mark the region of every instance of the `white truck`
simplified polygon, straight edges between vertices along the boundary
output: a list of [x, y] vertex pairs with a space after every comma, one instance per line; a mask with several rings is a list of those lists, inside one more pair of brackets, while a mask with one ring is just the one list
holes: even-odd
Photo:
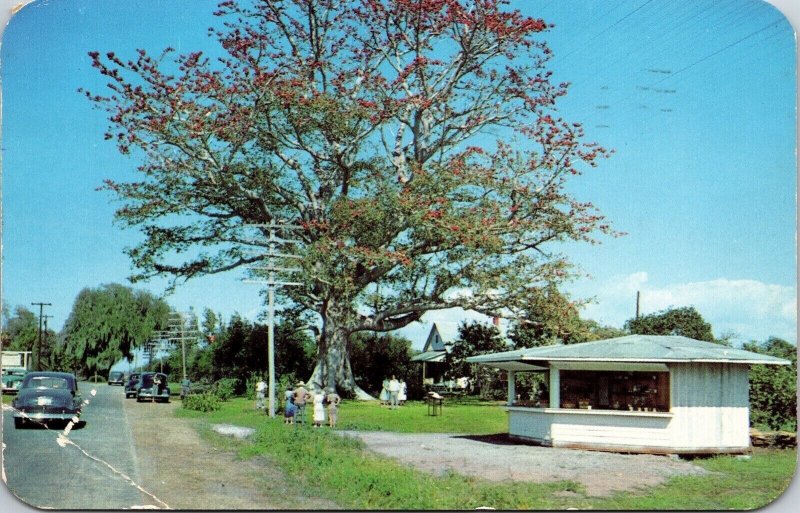
[[15, 394], [23, 378], [28, 371], [31, 361], [31, 351], [3, 351], [0, 360], [0, 378], [2, 381], [2, 393]]
[[0, 362], [0, 367], [4, 368], [13, 367], [19, 367], [29, 369], [31, 361], [31, 351], [2, 351], [2, 359]]

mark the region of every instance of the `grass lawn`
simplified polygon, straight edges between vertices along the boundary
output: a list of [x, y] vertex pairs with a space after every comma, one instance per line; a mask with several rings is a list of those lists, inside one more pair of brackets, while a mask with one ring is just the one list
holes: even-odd
[[[236, 451], [242, 459], [260, 455], [268, 457], [288, 474], [314, 490], [318, 495], [330, 498], [346, 509], [473, 509], [482, 505], [501, 509], [615, 509], [646, 510], [671, 509], [694, 510], [755, 509], [768, 504], [784, 491], [792, 478], [796, 464], [796, 451], [766, 450], [754, 452], [752, 459], [747, 461], [725, 456], [695, 461], [715, 474], [710, 475], [674, 478], [665, 485], [635, 493], [622, 493], [606, 498], [586, 497], [579, 485], [572, 482], [499, 484], [453, 474], [437, 477], [404, 466], [394, 460], [367, 451], [359, 441], [339, 437], [326, 430], [285, 426], [281, 418], [271, 419], [253, 409], [251, 400], [234, 399], [225, 403], [220, 411], [208, 414], [178, 409], [177, 415], [195, 420], [203, 434], [214, 442]], [[424, 403], [409, 403], [398, 411], [390, 411], [376, 404], [351, 401], [344, 403], [340, 411], [340, 428], [345, 429], [381, 430], [400, 432], [448, 432], [466, 434], [498, 433], [506, 430], [506, 415], [496, 404], [467, 401], [446, 403], [442, 417], [428, 417]], [[226, 423], [257, 428], [253, 442], [235, 442], [215, 435], [207, 428], [210, 423]]]
[[338, 427], [350, 430], [385, 431], [408, 433], [439, 433], [484, 434], [502, 433], [507, 431], [507, 414], [499, 406], [501, 402], [489, 402], [466, 398], [446, 399], [440, 416], [429, 416], [426, 402], [419, 401], [409, 401], [396, 410], [391, 410], [374, 401], [347, 401], [340, 407]]

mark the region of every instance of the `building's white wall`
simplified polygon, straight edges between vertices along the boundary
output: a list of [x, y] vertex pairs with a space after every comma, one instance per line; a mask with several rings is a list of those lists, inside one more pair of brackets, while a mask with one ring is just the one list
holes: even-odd
[[719, 364], [695, 364], [687, 363], [670, 365], [671, 395], [672, 411], [674, 418], [671, 426], [672, 438], [672, 445], [677, 448], [697, 449], [708, 448], [732, 448], [749, 446], [749, 410], [748, 367], [743, 365]]
[[509, 435], [520, 436], [548, 443], [551, 439], [550, 429], [552, 420], [552, 415], [548, 415], [540, 411], [538, 412], [531, 409], [509, 409]]
[[669, 413], [634, 412], [602, 410], [578, 410], [509, 408], [509, 434], [537, 440], [556, 446], [579, 446], [593, 448], [640, 451], [693, 452], [738, 451], [749, 447], [749, 414], [748, 367], [743, 365], [719, 364], [687, 364], [670, 364], [670, 393], [671, 409]]
[[670, 447], [669, 425], [672, 418], [665, 416], [625, 415], [609, 415], [595, 414], [591, 415], [562, 413], [555, 416], [552, 428], [552, 437], [555, 445], [571, 445], [584, 444], [600, 446], [610, 446], [622, 448], [629, 447], [635, 448], [646, 447], [665, 449]]
[[543, 409], [510, 408], [509, 413], [509, 434], [533, 439], [556, 445], [578, 445], [591, 447], [639, 450], [646, 447], [661, 449], [668, 449], [671, 441], [667, 427], [671, 420], [671, 415], [662, 413], [638, 413], [603, 411]]

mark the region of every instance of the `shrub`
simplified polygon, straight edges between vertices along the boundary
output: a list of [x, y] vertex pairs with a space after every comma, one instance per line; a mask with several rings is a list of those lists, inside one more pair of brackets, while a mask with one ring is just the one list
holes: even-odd
[[182, 400], [182, 407], [191, 410], [203, 412], [211, 412], [219, 410], [221, 407], [221, 399], [215, 394], [210, 392], [206, 392], [202, 394], [190, 394]]
[[296, 385], [299, 380], [294, 373], [287, 373], [280, 376], [277, 385], [278, 394], [277, 396], [279, 403], [285, 402], [284, 397], [285, 392], [293, 390], [296, 388]]
[[224, 378], [215, 382], [212, 387], [213, 394], [222, 401], [226, 401], [233, 397], [238, 381], [236, 378]]

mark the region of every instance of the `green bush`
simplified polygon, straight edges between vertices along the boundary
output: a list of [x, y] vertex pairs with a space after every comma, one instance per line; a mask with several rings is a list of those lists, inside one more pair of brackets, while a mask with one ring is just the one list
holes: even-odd
[[759, 343], [754, 341], [744, 345], [744, 349], [785, 359], [790, 361], [792, 365], [782, 366], [774, 366], [756, 365], [752, 366], [749, 376], [749, 394], [751, 409], [750, 419], [753, 426], [777, 430], [797, 431], [797, 350], [795, 346], [784, 340], [772, 337], [765, 342]]
[[222, 400], [215, 394], [210, 392], [206, 392], [202, 394], [190, 394], [182, 400], [182, 408], [203, 412], [211, 412], [219, 410], [221, 408]]
[[278, 393], [276, 397], [278, 401], [281, 406], [286, 402], [284, 398], [287, 391], [291, 391], [295, 389], [296, 385], [299, 380], [294, 373], [288, 373], [280, 376], [277, 385], [277, 389]]
[[222, 401], [226, 401], [233, 397], [238, 381], [236, 378], [224, 378], [215, 382], [212, 387], [212, 392]]

